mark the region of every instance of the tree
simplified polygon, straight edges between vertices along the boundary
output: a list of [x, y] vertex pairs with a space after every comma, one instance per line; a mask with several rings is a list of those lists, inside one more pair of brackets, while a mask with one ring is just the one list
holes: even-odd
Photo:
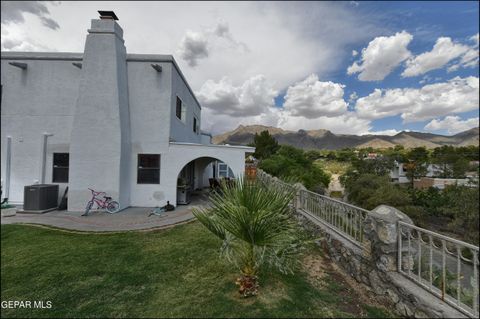
[[406, 175], [408, 179], [409, 177], [411, 184], [412, 189], [414, 184], [414, 179], [421, 177], [426, 175], [429, 156], [428, 152], [425, 147], [419, 147], [411, 149], [406, 156], [408, 162], [403, 165], [406, 170]]
[[279, 148], [278, 142], [276, 140], [266, 129], [259, 134], [255, 133], [253, 145], [256, 149], [254, 155], [255, 158], [260, 159], [264, 159], [269, 157], [276, 153]]
[[201, 223], [211, 232], [223, 241], [221, 252], [224, 257], [238, 268], [241, 274], [237, 281], [240, 293], [244, 296], [256, 295], [258, 287], [258, 276], [261, 269], [268, 266], [277, 269], [283, 273], [292, 273], [298, 260], [296, 257], [302, 245], [297, 224], [291, 215], [290, 202], [294, 197], [294, 190], [287, 192], [274, 187], [264, 187], [260, 181], [237, 180], [231, 187], [222, 186], [222, 194], [214, 192], [211, 198], [211, 208], [201, 210], [195, 209], [194, 214]]
[[440, 171], [440, 177], [445, 178], [449, 178], [453, 176], [453, 164], [459, 159], [459, 155], [454, 147], [445, 145], [444, 146], [435, 148], [432, 153], [431, 157], [431, 161], [439, 167]]
[[330, 182], [330, 175], [318, 166], [313, 164], [313, 161], [306, 156], [304, 151], [288, 145], [282, 145], [276, 153], [268, 158], [261, 161], [259, 167], [268, 173], [274, 176], [293, 181], [300, 182], [308, 189], [312, 191], [317, 191], [321, 188], [327, 188]]

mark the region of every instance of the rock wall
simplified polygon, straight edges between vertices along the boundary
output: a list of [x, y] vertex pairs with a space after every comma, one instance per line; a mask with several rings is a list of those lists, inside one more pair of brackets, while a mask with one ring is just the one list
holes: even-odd
[[[345, 238], [325, 224], [312, 218], [299, 209], [294, 209], [296, 217], [301, 225], [314, 236], [319, 238], [316, 243], [326, 250], [334, 261], [358, 282], [364, 284], [366, 289], [371, 289], [378, 295], [388, 297], [393, 303], [398, 314], [405, 317], [424, 318], [466, 318], [466, 316], [423, 289], [396, 271], [397, 253], [397, 221], [401, 220], [407, 223], [412, 223], [411, 219], [403, 213], [392, 207], [381, 205], [375, 209], [369, 214], [364, 223], [364, 238], [363, 247], [358, 246]], [[413, 259], [408, 263], [413, 266]]]

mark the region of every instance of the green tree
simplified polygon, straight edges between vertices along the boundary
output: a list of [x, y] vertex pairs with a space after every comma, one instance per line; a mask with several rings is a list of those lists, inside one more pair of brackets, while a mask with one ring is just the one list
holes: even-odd
[[276, 140], [266, 129], [259, 134], [255, 133], [253, 145], [256, 149], [254, 155], [255, 158], [260, 159], [264, 159], [269, 157], [276, 153], [279, 148], [278, 142]]
[[476, 245], [479, 243], [479, 204], [480, 200], [479, 195], [479, 187], [470, 187], [453, 185], [451, 186], [447, 186], [444, 191], [445, 201], [446, 205], [442, 207], [443, 213], [453, 218], [449, 225], [454, 233], [461, 234], [464, 239]]
[[304, 151], [288, 145], [282, 145], [276, 153], [268, 158], [261, 161], [259, 167], [268, 173], [274, 176], [296, 182], [300, 182], [309, 190], [317, 192], [321, 192], [320, 189], [326, 188], [330, 182], [330, 175], [318, 166], [313, 164], [313, 161], [306, 156]]
[[435, 148], [431, 155], [431, 159], [432, 163], [436, 164], [440, 171], [440, 177], [445, 178], [451, 178], [453, 175], [453, 164], [459, 159], [459, 155], [454, 147], [445, 145], [444, 146]]
[[466, 173], [470, 167], [469, 162], [466, 158], [458, 158], [452, 165], [452, 177], [455, 178], [464, 178]]
[[239, 269], [241, 275], [237, 280], [240, 293], [245, 296], [256, 295], [258, 286], [258, 276], [262, 268], [270, 266], [284, 273], [292, 273], [298, 260], [297, 255], [302, 244], [298, 234], [300, 233], [297, 224], [292, 216], [289, 204], [294, 196], [294, 191], [286, 193], [274, 187], [264, 187], [260, 181], [237, 180], [232, 187], [222, 187], [222, 194], [214, 192], [211, 198], [211, 207], [203, 210], [194, 209], [194, 214], [204, 226], [223, 241], [221, 252], [224, 257]]
[[414, 179], [421, 177], [426, 175], [429, 158], [429, 154], [425, 147], [418, 147], [412, 149], [407, 153], [406, 157], [408, 162], [404, 164], [404, 169], [406, 169], [406, 176], [410, 179], [412, 189], [414, 184]]

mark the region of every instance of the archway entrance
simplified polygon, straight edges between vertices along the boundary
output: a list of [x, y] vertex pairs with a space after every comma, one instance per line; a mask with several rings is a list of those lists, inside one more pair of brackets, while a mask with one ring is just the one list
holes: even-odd
[[187, 163], [179, 172], [177, 178], [177, 204], [184, 205], [189, 204], [196, 199], [204, 200], [210, 191], [219, 185], [222, 179], [226, 179], [230, 180], [236, 178], [231, 168], [227, 164], [216, 158], [212, 157], [199, 157]]

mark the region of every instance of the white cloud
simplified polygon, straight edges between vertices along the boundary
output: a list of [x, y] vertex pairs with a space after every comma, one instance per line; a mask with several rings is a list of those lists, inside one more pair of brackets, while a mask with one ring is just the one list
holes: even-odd
[[295, 131], [301, 129], [308, 130], [327, 129], [337, 134], [359, 134], [371, 130], [370, 122], [369, 120], [359, 119], [354, 112], [347, 112], [341, 115], [333, 117], [322, 116], [314, 118], [310, 118], [295, 116], [288, 111], [281, 111], [278, 115], [279, 117], [277, 125], [279, 127], [286, 130], [291, 130]]
[[406, 61], [406, 69], [402, 72], [402, 77], [408, 77], [417, 76], [433, 70], [442, 68], [449, 62], [462, 57], [461, 61], [457, 65], [449, 66], [449, 71], [457, 70], [460, 65], [464, 66], [475, 66], [478, 62], [478, 51], [472, 47], [458, 43], [454, 43], [449, 37], [439, 37], [437, 40], [432, 50], [421, 54]]
[[367, 119], [376, 119], [400, 114], [405, 123], [422, 121], [449, 114], [464, 112], [479, 108], [479, 78], [470, 76], [465, 78], [456, 77], [446, 82], [430, 84], [418, 89], [411, 88], [399, 89], [388, 89], [386, 90], [376, 89], [370, 95], [358, 99], [355, 108], [359, 117]]
[[220, 114], [226, 114], [234, 117], [249, 116], [255, 116], [267, 112], [267, 108], [274, 106], [274, 97], [278, 94], [267, 81], [264, 75], [258, 75], [249, 79], [239, 86], [235, 86], [229, 78], [225, 77], [217, 82], [210, 80], [206, 81], [196, 95], [203, 107], [211, 109]]
[[428, 123], [424, 128], [426, 130], [432, 131], [447, 130], [449, 134], [455, 134], [479, 126], [479, 117], [463, 120], [458, 116], [446, 116], [443, 120], [435, 119]]
[[208, 43], [207, 39], [204, 34], [199, 32], [195, 32], [188, 30], [185, 35], [182, 39], [179, 48], [178, 52], [181, 58], [187, 62], [189, 66], [194, 67], [198, 64], [199, 59], [207, 58], [209, 54], [208, 49]]
[[27, 13], [37, 16], [40, 20], [44, 26], [54, 30], [60, 28], [57, 22], [49, 17], [50, 12], [45, 4], [56, 4], [52, 1], [1, 1], [1, 24], [20, 23], [24, 23], [25, 19], [24, 15]]
[[355, 92], [354, 92], [350, 94], [349, 98], [349, 102], [352, 103], [356, 101], [359, 97], [357, 93]]
[[347, 70], [347, 74], [351, 75], [352, 74], [359, 73], [358, 79], [362, 81], [377, 81], [382, 80], [389, 74], [402, 62], [411, 56], [411, 54], [407, 47], [410, 42], [414, 37], [406, 31], [403, 31], [389, 37], [377, 37], [369, 43], [367, 47], [362, 50], [361, 59], [353, 63]]
[[[177, 51], [180, 56], [190, 67], [194, 67], [198, 65], [198, 60], [208, 58], [211, 50], [223, 47], [223, 49], [239, 49], [248, 52], [249, 50], [245, 43], [236, 41], [230, 32], [228, 23], [222, 20], [218, 22], [216, 26], [212, 28], [204, 28], [203, 30], [196, 32], [189, 30], [187, 30], [180, 43], [179, 48]], [[225, 40], [226, 43], [221, 43], [221, 40]]]
[[358, 55], [358, 51], [354, 50], [352, 50], [352, 56], [354, 57]]
[[284, 109], [291, 112], [292, 116], [314, 117], [314, 118], [322, 116], [335, 116], [343, 114], [347, 111], [347, 104], [343, 98], [344, 92], [344, 85], [336, 83], [330, 81], [326, 82], [319, 81], [318, 76], [313, 73], [304, 80], [296, 83], [288, 88], [285, 96]]
[[388, 130], [376, 131], [370, 131], [360, 134], [361, 135], [385, 135], [392, 136], [396, 135], [401, 132], [394, 129], [386, 129]]

